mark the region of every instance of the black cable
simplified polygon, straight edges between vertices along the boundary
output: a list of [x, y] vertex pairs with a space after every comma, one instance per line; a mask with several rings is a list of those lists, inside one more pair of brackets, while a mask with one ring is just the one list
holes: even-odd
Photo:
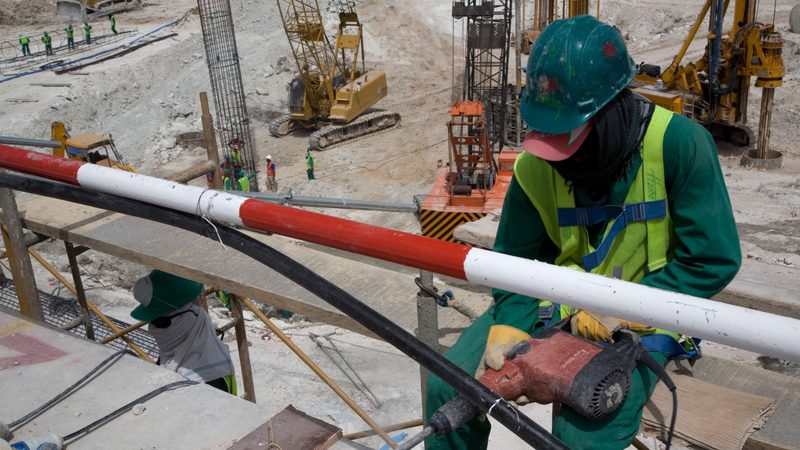
[[102, 369], [104, 370], [116, 363], [127, 350], [119, 350], [111, 355], [100, 363], [98, 365], [72, 385], [67, 388], [59, 394], [46, 402], [31, 412], [19, 419], [10, 423], [8, 427], [12, 429], [24, 424], [36, 417], [69, 396], [80, 388], [82, 384], [88, 380], [96, 373]]
[[105, 424], [111, 421], [117, 417], [128, 411], [136, 405], [147, 401], [166, 391], [185, 386], [197, 384], [197, 382], [189, 380], [180, 380], [160, 387], [130, 402], [107, 415], [78, 430], [63, 437], [64, 443], [67, 444], [79, 439]]
[[673, 405], [671, 417], [671, 421], [667, 437], [666, 450], [670, 449], [676, 423], [678, 406], [677, 391], [677, 387], [676, 386], [666, 371], [650, 354], [647, 350], [643, 350], [640, 354], [638, 360], [646, 365], [650, 370], [654, 372], [670, 391], [672, 395]]
[[326, 280], [311, 270], [260, 241], [219, 223], [213, 224], [188, 213], [112, 195], [87, 190], [53, 181], [2, 173], [0, 177], [0, 187], [8, 188], [56, 198], [122, 213], [170, 225], [217, 240], [218, 236], [226, 244], [271, 268], [338, 309], [410, 357], [447, 383], [463, 395], [483, 413], [491, 412], [492, 416], [527, 443], [540, 450], [569, 450], [566, 445], [467, 373], [409, 333], [345, 291]]

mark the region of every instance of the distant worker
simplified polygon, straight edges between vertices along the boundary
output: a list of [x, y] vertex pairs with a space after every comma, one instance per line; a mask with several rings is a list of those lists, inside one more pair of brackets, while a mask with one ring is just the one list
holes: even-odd
[[275, 179], [276, 173], [276, 168], [275, 164], [272, 160], [272, 156], [267, 154], [266, 158], [267, 187], [268, 192], [277, 192], [277, 184]]
[[92, 27], [88, 22], [84, 22], [83, 31], [84, 36], [84, 40], [87, 45], [92, 43], [91, 42], [91, 31]]
[[119, 34], [118, 33], [116, 29], [116, 19], [114, 14], [111, 14], [109, 17], [111, 30], [115, 36], [116, 35]]
[[310, 147], [307, 151], [306, 161], [307, 165], [307, 172], [308, 180], [315, 180], [314, 171], [314, 161], [313, 157], [311, 153], [311, 149]]
[[228, 145], [231, 150], [231, 155], [234, 166], [241, 165], [242, 163], [241, 153], [243, 148], [245, 144], [244, 140], [237, 137], [232, 139], [228, 142]]
[[236, 384], [233, 365], [227, 345], [216, 337], [215, 328], [207, 312], [200, 306], [199, 297], [203, 290], [202, 284], [155, 269], [148, 275], [137, 280], [133, 287], [134, 298], [141, 304], [130, 313], [133, 318], [148, 323], [148, 330], [154, 338], [159, 348], [159, 357], [158, 364], [165, 368], [176, 372], [190, 380], [207, 384], [236, 396]]
[[21, 46], [21, 51], [23, 56], [30, 56], [31, 54], [29, 46], [30, 42], [30, 40], [28, 36], [20, 34], [19, 38], [19, 42]]
[[41, 39], [45, 46], [45, 49], [46, 55], [50, 56], [53, 55], [52, 46], [52, 39], [48, 33], [47, 31], [44, 31]]
[[[528, 58], [527, 83], [521, 96], [520, 115], [531, 130], [525, 137], [504, 202], [493, 251], [657, 288], [707, 298], [716, 295], [733, 279], [741, 263], [740, 242], [713, 136], [697, 122], [658, 106], [627, 88], [637, 71], [618, 29], [586, 15], [552, 22], [537, 38]], [[613, 333], [623, 328], [639, 333], [643, 345], [658, 363], [698, 356], [697, 341], [674, 332], [499, 289], [493, 289], [493, 305], [465, 330], [446, 357], [479, 378], [486, 368], [500, 369], [509, 348], [555, 323], [570, 324], [572, 333], [595, 342], [613, 342]], [[657, 375], [640, 363], [633, 372], [627, 397], [615, 412], [599, 420], [588, 419], [564, 404], [553, 415], [551, 432], [572, 450], [627, 449], [638, 432], [644, 408], [658, 382]], [[425, 450], [486, 449], [490, 431], [490, 422], [476, 419], [450, 433], [428, 438]], [[434, 411], [457, 394], [454, 389], [433, 375], [428, 382], [426, 409], [428, 420]], [[648, 299], [642, 298], [642, 311], [647, 311]], [[578, 356], [566, 353], [563, 360]]]
[[238, 190], [242, 192], [249, 192], [250, 190], [250, 180], [248, 176], [243, 172], [241, 172], [240, 175], [237, 180]]
[[73, 25], [70, 23], [67, 28], [64, 29], [66, 36], [68, 48], [69, 50], [73, 50], [75, 48], [74, 39], [74, 32]]

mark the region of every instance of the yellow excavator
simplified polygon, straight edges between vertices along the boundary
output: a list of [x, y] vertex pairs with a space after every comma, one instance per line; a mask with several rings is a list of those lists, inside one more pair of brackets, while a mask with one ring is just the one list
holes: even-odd
[[269, 126], [270, 133], [277, 137], [285, 136], [297, 128], [316, 129], [309, 137], [309, 149], [322, 150], [332, 145], [396, 125], [400, 119], [399, 114], [380, 110], [369, 111], [371, 107], [386, 96], [388, 91], [385, 73], [380, 71], [366, 71], [363, 52], [363, 27], [350, 2], [339, 14], [339, 23], [335, 46], [331, 46], [325, 32], [319, 6], [317, 1], [277, 0], [278, 6], [284, 27], [299, 73], [289, 84], [288, 114], [275, 119]]
[[57, 157], [67, 157], [73, 160], [79, 160], [136, 173], [137, 171], [134, 167], [124, 161], [121, 155], [118, 151], [110, 134], [106, 137], [93, 133], [85, 133], [70, 137], [63, 122], [52, 122], [51, 127], [52, 140], [61, 143], [60, 147], [53, 148], [53, 155]]
[[[634, 90], [659, 105], [703, 123], [715, 137], [742, 146], [751, 146], [753, 138], [752, 133], [746, 126], [748, 97], [751, 80], [755, 76], [755, 86], [762, 88], [762, 95], [756, 157], [766, 160], [769, 141], [769, 133], [775, 88], [781, 86], [784, 70], [782, 55], [783, 39], [775, 30], [774, 24], [756, 22], [757, 0], [735, 0], [731, 29], [723, 30], [723, 21], [730, 0], [706, 0], [685, 41], [670, 65], [664, 71], [658, 66], [642, 63], [633, 84]], [[699, 60], [686, 64], [681, 63], [705, 18], [710, 12], [708, 40], [703, 56]]]

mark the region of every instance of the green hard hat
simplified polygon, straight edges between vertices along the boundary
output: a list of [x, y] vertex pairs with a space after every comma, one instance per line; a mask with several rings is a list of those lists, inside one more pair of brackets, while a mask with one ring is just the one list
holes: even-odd
[[202, 292], [204, 285], [160, 270], [153, 270], [150, 274], [137, 280], [133, 288], [134, 298], [141, 304], [130, 313], [132, 317], [141, 321], [150, 322], [180, 308], [196, 299]]
[[636, 65], [629, 55], [621, 35], [617, 29], [590, 16], [585, 15], [556, 21], [543, 30], [536, 40], [528, 58], [526, 85], [521, 98], [521, 115], [528, 127], [539, 132], [558, 134], [569, 132], [584, 123], [627, 86], [635, 74]]

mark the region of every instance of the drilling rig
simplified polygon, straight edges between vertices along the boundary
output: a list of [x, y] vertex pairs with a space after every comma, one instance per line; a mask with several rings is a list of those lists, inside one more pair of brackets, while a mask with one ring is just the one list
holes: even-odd
[[506, 138], [506, 116], [508, 112], [508, 64], [513, 0], [469, 0], [453, 2], [452, 11], [453, 20], [465, 19], [466, 40], [460, 94], [450, 109], [451, 117], [447, 124], [449, 159], [421, 206], [420, 220], [423, 235], [447, 241], [456, 241], [452, 234], [455, 228], [464, 223], [478, 220], [492, 211], [501, 207], [513, 173], [513, 163], [520, 151], [503, 149]]
[[309, 139], [309, 149], [320, 150], [338, 143], [394, 126], [400, 121], [400, 115], [396, 113], [369, 109], [388, 94], [386, 74], [380, 71], [367, 71], [364, 63], [363, 38], [363, 26], [355, 11], [353, 2], [340, 2], [339, 23], [335, 46], [331, 46], [325, 31], [318, 1], [278, 0], [278, 6], [283, 24], [299, 74], [290, 82], [288, 104], [289, 113], [273, 121], [269, 126], [270, 133], [277, 137], [284, 136], [299, 128], [314, 129]]
[[[751, 78], [755, 77], [755, 86], [762, 88], [762, 96], [755, 158], [765, 160], [769, 157], [769, 133], [775, 88], [781, 86], [784, 73], [782, 54], [783, 40], [772, 24], [756, 22], [757, 0], [735, 0], [731, 30], [723, 30], [724, 17], [729, 4], [728, 0], [706, 0], [685, 41], [670, 65], [664, 71], [658, 66], [642, 63], [632, 85], [635, 91], [661, 106], [689, 117], [705, 125], [715, 138], [741, 146], [751, 146], [754, 140], [752, 132], [747, 126], [747, 107]], [[710, 14], [708, 40], [703, 56], [699, 60], [683, 65], [682, 60], [705, 18]]]

